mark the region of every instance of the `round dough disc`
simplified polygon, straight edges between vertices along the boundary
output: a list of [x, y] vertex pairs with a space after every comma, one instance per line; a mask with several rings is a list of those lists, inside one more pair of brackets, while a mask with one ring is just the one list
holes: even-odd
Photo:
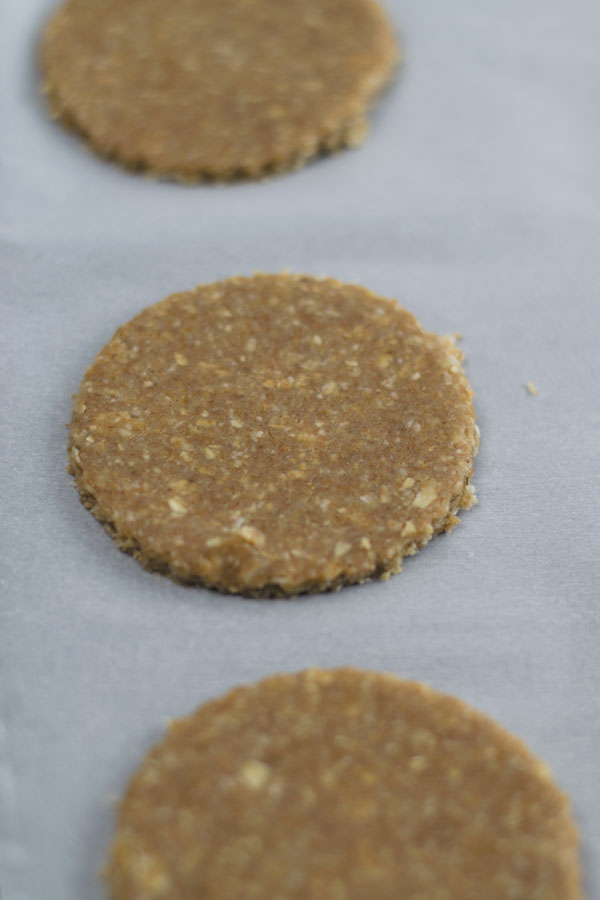
[[478, 440], [471, 394], [452, 341], [424, 332], [411, 314], [363, 288], [325, 279], [287, 275], [258, 275], [252, 278], [233, 278], [173, 296], [147, 309], [118, 331], [87, 372], [75, 401], [70, 436], [70, 464], [85, 505], [111, 530], [120, 546], [149, 566], [182, 580], [247, 594], [278, 595], [320, 590], [398, 571], [402, 558], [457, 522], [456, 511], [475, 502], [469, 481]]
[[113, 900], [274, 900], [510, 900], [577, 900], [581, 898], [576, 830], [571, 820], [567, 799], [553, 783], [547, 768], [518, 740], [489, 719], [454, 698], [392, 676], [344, 669], [277, 676], [233, 691], [171, 725], [164, 740], [151, 750], [132, 780], [120, 805], [117, 834], [108, 859], [107, 874]]
[[95, 150], [128, 166], [184, 179], [251, 177], [296, 166], [319, 152], [358, 142], [365, 131], [364, 117], [371, 99], [390, 78], [398, 53], [391, 26], [374, 0], [101, 0], [68, 0], [54, 15], [46, 27], [41, 54], [46, 90], [54, 115], [83, 134]]

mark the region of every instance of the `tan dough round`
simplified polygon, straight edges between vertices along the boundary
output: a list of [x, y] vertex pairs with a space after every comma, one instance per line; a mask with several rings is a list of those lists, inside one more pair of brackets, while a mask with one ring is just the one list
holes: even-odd
[[402, 558], [457, 522], [456, 511], [475, 502], [469, 482], [478, 441], [472, 397], [452, 341], [424, 332], [411, 314], [363, 288], [331, 280], [289, 275], [258, 275], [252, 278], [233, 278], [173, 296], [147, 309], [119, 330], [89, 368], [76, 398], [70, 433], [70, 460], [84, 504], [111, 530], [120, 546], [149, 566], [183, 580], [250, 595], [283, 595], [324, 589], [398, 571]]
[[99, 0], [70, 0], [59, 8], [46, 27], [41, 54], [45, 88], [54, 114], [82, 134], [96, 151], [127, 166], [182, 179], [252, 177], [297, 166], [318, 153], [358, 142], [365, 131], [365, 114], [373, 97], [390, 78], [399, 53], [387, 18], [373, 0]]
[[576, 831], [566, 798], [554, 784], [548, 769], [515, 737], [459, 700], [394, 676], [343, 669], [272, 677], [251, 686], [240, 687], [171, 725], [163, 741], [151, 750], [132, 779], [119, 808], [118, 827], [106, 870], [113, 900], [417, 900], [581, 900]]

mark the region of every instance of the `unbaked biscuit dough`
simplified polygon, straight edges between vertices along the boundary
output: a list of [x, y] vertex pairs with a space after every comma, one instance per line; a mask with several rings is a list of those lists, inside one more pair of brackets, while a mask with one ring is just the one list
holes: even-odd
[[45, 89], [54, 115], [81, 133], [96, 151], [127, 166], [182, 179], [252, 177], [296, 166], [318, 153], [359, 142], [365, 132], [365, 115], [372, 98], [390, 78], [398, 56], [397, 44], [385, 15], [372, 0], [103, 0], [68, 0], [53, 16], [45, 30], [41, 56]]
[[475, 497], [469, 483], [478, 442], [471, 392], [454, 343], [423, 331], [411, 313], [361, 287], [305, 276], [261, 275], [231, 279], [172, 296], [148, 308], [118, 331], [87, 372], [76, 398], [70, 433], [70, 465], [84, 504], [105, 524], [120, 545], [150, 567], [186, 581], [250, 595], [286, 595], [321, 590], [399, 571], [402, 557], [413, 553], [436, 533], [454, 527], [457, 509], [471, 507]]
[[276, 676], [235, 690], [170, 725], [166, 738], [149, 752], [120, 802], [117, 831], [106, 870], [112, 900], [416, 900], [581, 900], [576, 831], [567, 800], [553, 782], [548, 769], [515, 737], [459, 700], [394, 676], [345, 669]]

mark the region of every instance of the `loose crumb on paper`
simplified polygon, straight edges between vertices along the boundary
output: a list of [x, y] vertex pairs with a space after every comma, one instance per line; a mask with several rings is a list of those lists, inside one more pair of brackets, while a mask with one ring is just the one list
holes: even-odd
[[526, 386], [529, 393], [533, 396], [538, 396], [538, 389], [532, 380], [529, 380]]

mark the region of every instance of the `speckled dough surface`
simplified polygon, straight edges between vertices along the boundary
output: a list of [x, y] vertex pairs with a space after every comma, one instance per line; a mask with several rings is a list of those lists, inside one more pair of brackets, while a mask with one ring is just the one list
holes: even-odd
[[233, 278], [173, 296], [147, 309], [119, 330], [90, 367], [75, 399], [70, 435], [70, 460], [84, 504], [111, 530], [120, 545], [149, 566], [186, 581], [196, 581], [231, 592], [272, 595], [312, 591], [399, 571], [400, 559], [457, 522], [455, 512], [475, 502], [469, 481], [478, 440], [471, 394], [453, 341], [424, 332], [411, 314], [363, 288], [325, 279], [286, 275], [261, 275], [250, 278]]
[[373, 0], [119, 0], [68, 0], [55, 14], [46, 27], [42, 49], [43, 84], [54, 114], [85, 136], [95, 150], [126, 165], [180, 178], [256, 176], [298, 165], [320, 152], [359, 142], [365, 130], [365, 114], [371, 99], [390, 78], [399, 53], [387, 18]]
[[117, 834], [108, 859], [107, 874], [113, 900], [307, 900], [580, 900], [577, 832], [571, 820], [567, 799], [553, 783], [548, 769], [519, 741], [490, 720], [454, 698], [391, 676], [344, 669], [277, 676], [233, 691], [171, 725], [164, 740], [151, 750], [129, 785], [119, 809]]

